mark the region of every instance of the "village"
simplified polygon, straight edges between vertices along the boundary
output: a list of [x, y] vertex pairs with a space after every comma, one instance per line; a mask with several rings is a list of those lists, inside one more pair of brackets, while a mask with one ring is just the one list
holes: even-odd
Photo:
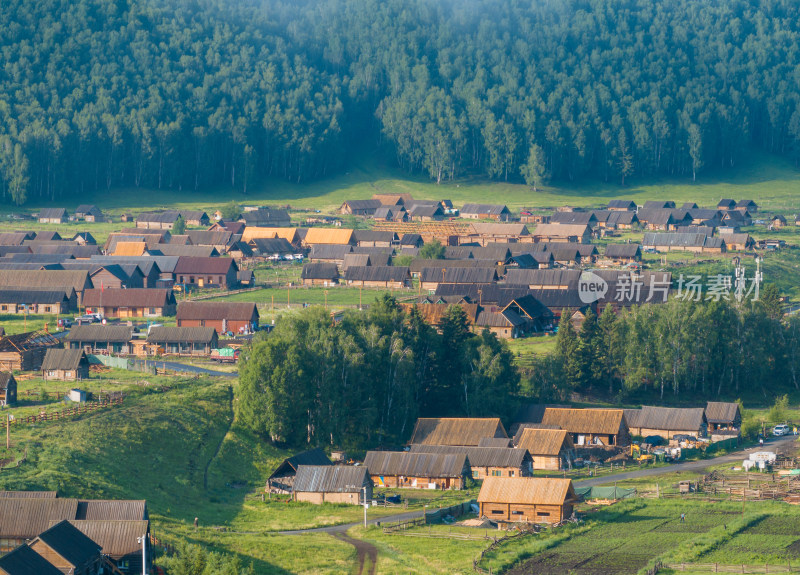
[[[252, 342], [268, 335], [283, 319], [311, 306], [323, 307], [334, 327], [348, 313], [361, 313], [386, 295], [437, 331], [452, 308], [463, 310], [470, 332], [546, 347], [566, 321], [579, 330], [586, 317], [685, 297], [683, 276], [715, 262], [728, 279], [723, 290], [698, 296], [735, 300], [738, 273], [758, 274], [777, 254], [794, 248], [789, 230], [800, 225], [798, 218], [760, 212], [754, 200], [721, 199], [714, 208], [660, 201], [614, 200], [599, 208], [564, 207], [511, 210], [506, 206], [414, 199], [409, 194], [349, 200], [329, 213], [294, 211], [289, 207], [221, 206], [217, 209], [105, 213], [95, 205], [43, 209], [35, 214], [15, 214], [0, 224], [0, 396], [6, 443], [0, 481], [31, 464], [12, 446], [15, 434], [35, 441], [38, 428], [112, 412], [124, 401], [204, 385], [226, 395]], [[419, 417], [404, 443], [349, 453], [339, 445], [313, 446], [301, 451], [281, 449], [248, 498], [263, 513], [287, 517], [271, 537], [305, 537], [303, 530], [331, 526], [340, 534], [356, 528], [370, 549], [415, 533], [461, 548], [472, 572], [514, 572], [519, 562], [491, 559], [501, 549], [584, 529], [592, 520], [638, 501], [676, 501], [788, 505], [800, 502], [796, 410], [764, 412], [759, 429], [746, 429], [742, 404], [732, 400], [620, 407], [575, 396], [565, 403], [519, 403], [514, 417]], [[145, 500], [83, 500], [13, 481], [0, 496], [0, 573], [161, 573], [176, 541], [154, 537]], [[375, 572], [375, 557], [370, 569], [357, 545], [358, 573]], [[294, 521], [291, 513], [310, 507], [313, 521]], [[599, 292], [585, 293], [586, 274], [603, 285]], [[651, 475], [662, 478], [654, 487], [636, 482]], [[142, 392], [141, 377], [162, 383]], [[780, 299], [786, 314], [793, 310], [789, 294]], [[795, 551], [773, 554], [790, 565]], [[630, 572], [635, 573], [654, 557], [648, 555]]]

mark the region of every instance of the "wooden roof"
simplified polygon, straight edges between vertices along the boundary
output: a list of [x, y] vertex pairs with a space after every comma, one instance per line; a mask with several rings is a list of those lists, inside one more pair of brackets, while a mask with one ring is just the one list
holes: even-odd
[[242, 241], [247, 242], [254, 239], [263, 238], [281, 238], [285, 239], [291, 243], [297, 243], [299, 240], [297, 228], [281, 228], [283, 227], [266, 228], [246, 227], [242, 233]]
[[65, 289], [69, 286], [80, 292], [86, 287], [93, 287], [87, 270], [80, 270], [0, 270], [0, 286], [10, 287], [49, 288]]
[[20, 352], [28, 351], [33, 349], [51, 347], [60, 345], [60, 340], [48, 332], [41, 331], [1, 336], [0, 338], [0, 352]]
[[103, 554], [110, 555], [113, 559], [118, 559], [130, 554], [141, 553], [141, 543], [137, 542], [137, 538], [149, 532], [149, 522], [145, 520], [69, 520], [70, 524], [99, 545], [102, 549]]
[[590, 233], [590, 229], [587, 225], [559, 224], [538, 224], [534, 230], [533, 235], [538, 236], [554, 237], [565, 238], [575, 236], [579, 237]]
[[[437, 445], [411, 445], [410, 453], [460, 454], [465, 454], [471, 467], [502, 467], [521, 468], [528, 457], [528, 452], [522, 449], [510, 448], [507, 443], [505, 446], [495, 447], [472, 447]], [[506, 437], [505, 442], [509, 441]]]
[[328, 263], [307, 263], [303, 265], [301, 273], [301, 279], [309, 279], [332, 280], [339, 278], [338, 268], [336, 264]]
[[213, 342], [216, 334], [216, 329], [212, 327], [180, 327], [152, 326], [146, 340], [150, 343], [196, 343], [209, 344]]
[[705, 421], [704, 408], [673, 408], [649, 406], [644, 406], [639, 410], [625, 410], [625, 416], [629, 427], [671, 431], [692, 431], [699, 430]]
[[0, 498], [0, 539], [30, 539], [49, 528], [50, 522], [76, 518], [78, 506], [78, 500], [74, 499], [48, 498]]
[[91, 562], [95, 557], [99, 556], [102, 549], [100, 545], [67, 521], [64, 520], [56, 523], [38, 535], [30, 545], [35, 548], [38, 542], [42, 542], [72, 565], [76, 567], [81, 567]]
[[523, 477], [489, 477], [484, 479], [478, 498], [479, 503], [500, 503], [546, 505], [561, 505], [576, 499], [571, 479], [555, 478]]
[[78, 369], [81, 363], [86, 362], [86, 358], [82, 349], [49, 348], [47, 351], [41, 367], [42, 371], [59, 370], [74, 370]]
[[57, 498], [57, 491], [18, 491], [10, 490], [8, 491], [0, 491], [0, 498], [12, 498], [35, 499], [40, 499]]
[[741, 415], [738, 403], [726, 402], [707, 402], [705, 413], [706, 418], [709, 423], [721, 424], [728, 424], [741, 421]]
[[364, 465], [372, 476], [397, 476], [431, 478], [438, 478], [442, 477], [457, 478], [462, 476], [469, 463], [465, 452], [451, 453], [368, 451], [365, 458]]
[[308, 231], [304, 240], [304, 244], [350, 244], [353, 238], [353, 230], [344, 228], [311, 228]]
[[113, 255], [118, 256], [143, 256], [147, 250], [147, 246], [146, 242], [140, 241], [118, 241], [113, 250]]
[[472, 446], [478, 446], [484, 437], [508, 437], [505, 429], [499, 418], [419, 418], [409, 443], [414, 444]]
[[123, 325], [93, 325], [77, 325], [72, 327], [64, 339], [67, 341], [86, 342], [111, 342], [126, 343], [131, 340], [134, 328]]
[[220, 320], [224, 319], [242, 321], [250, 321], [254, 316], [258, 318], [258, 313], [256, 304], [252, 302], [222, 302], [200, 301], [187, 301], [178, 303], [176, 318], [178, 320]]
[[547, 407], [543, 415], [542, 423], [546, 425], [556, 425], [571, 433], [616, 435], [625, 424], [623, 412], [621, 409], [575, 409], [553, 408]]
[[516, 447], [527, 451], [532, 455], [558, 456], [563, 450], [572, 448], [573, 446], [571, 438], [566, 430], [558, 429], [525, 428], [522, 433]]
[[145, 500], [79, 500], [77, 513], [74, 519], [85, 520], [137, 520], [148, 519], [148, 514]]
[[118, 288], [96, 289], [85, 290], [82, 304], [86, 307], [104, 306], [119, 307], [162, 307], [166, 305], [175, 304], [175, 300], [172, 290], [162, 289], [134, 288], [122, 289]]

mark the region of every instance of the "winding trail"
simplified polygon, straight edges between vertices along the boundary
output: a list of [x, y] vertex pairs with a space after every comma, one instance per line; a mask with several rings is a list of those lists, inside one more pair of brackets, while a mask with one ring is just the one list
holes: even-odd
[[234, 395], [232, 386], [229, 386], [229, 397], [230, 419], [227, 427], [214, 453], [205, 466], [203, 478], [203, 489], [207, 491], [208, 474], [210, 466], [217, 457], [234, 422], [235, 412], [234, 414], [233, 403]]
[[[337, 532], [332, 536], [355, 547], [357, 554], [357, 570], [353, 570], [355, 575], [375, 575], [377, 566], [378, 551], [376, 547], [370, 543], [362, 540], [354, 539], [343, 532]], [[365, 573], [365, 567], [369, 569]]]

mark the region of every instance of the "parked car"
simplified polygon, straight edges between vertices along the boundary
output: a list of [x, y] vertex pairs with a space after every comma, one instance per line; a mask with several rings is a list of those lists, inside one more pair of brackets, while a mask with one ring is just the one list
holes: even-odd
[[786, 435], [791, 433], [791, 429], [789, 425], [785, 424], [779, 424], [774, 427], [772, 431], [773, 436], [777, 437]]

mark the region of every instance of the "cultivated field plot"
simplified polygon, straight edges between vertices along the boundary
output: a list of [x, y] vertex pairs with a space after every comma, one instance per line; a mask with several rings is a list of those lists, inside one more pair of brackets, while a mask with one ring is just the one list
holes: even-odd
[[[655, 501], [644, 504], [637, 502], [626, 504], [633, 510], [619, 515], [611, 509], [599, 512], [594, 518], [600, 522], [591, 529], [537, 555], [508, 572], [515, 575], [534, 573], [548, 575], [571, 573], [582, 575], [635, 574], [655, 558], [692, 545], [695, 540], [712, 529], [732, 523], [741, 517], [741, 512], [734, 511], [730, 505], [692, 501], [684, 503]], [[782, 564], [800, 558], [800, 510], [776, 504], [754, 505], [753, 512], [764, 512], [768, 510], [777, 514], [755, 522], [747, 528], [720, 543], [698, 558], [695, 562], [729, 564]], [[682, 524], [679, 515], [686, 512], [686, 521]]]

